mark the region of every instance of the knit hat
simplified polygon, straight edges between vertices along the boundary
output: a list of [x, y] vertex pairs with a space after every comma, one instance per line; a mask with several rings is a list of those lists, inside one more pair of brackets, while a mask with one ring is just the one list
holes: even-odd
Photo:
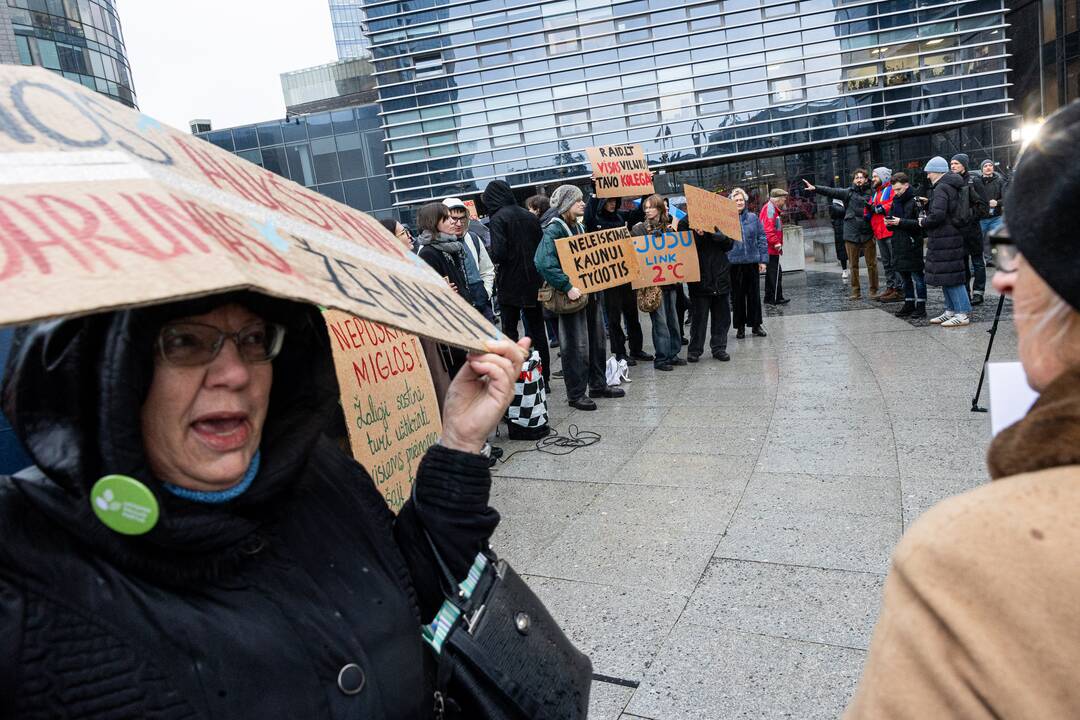
[[464, 202], [460, 199], [455, 197], [448, 197], [443, 200], [443, 205], [450, 209], [468, 209]]
[[1007, 225], [1015, 244], [1027, 262], [1053, 290], [1076, 310], [1080, 312], [1080, 257], [1076, 232], [1063, 225], [1063, 209], [1072, 207], [1080, 187], [1080, 164], [1076, 164], [1076, 149], [1080, 144], [1080, 101], [1074, 101], [1049, 117], [1037, 136], [1021, 154], [1006, 195]]
[[968, 155], [963, 153], [958, 153], [951, 157], [950, 162], [957, 161], [964, 166], [965, 170], [970, 167], [970, 159]]
[[886, 167], [878, 167], [873, 170], [873, 175], [878, 176], [883, 185], [889, 184], [892, 176], [892, 170]]
[[931, 173], [948, 173], [950, 170], [948, 162], [941, 156], [936, 156], [931, 158], [924, 168], [924, 172]]
[[989, 165], [994, 168], [994, 163], [993, 161], [989, 159], [984, 159], [980, 165], [980, 168], [983, 168]]
[[583, 195], [581, 189], [572, 185], [562, 185], [557, 188], [550, 197], [551, 208], [556, 214], [560, 216], [564, 214], [577, 202], [583, 199]]

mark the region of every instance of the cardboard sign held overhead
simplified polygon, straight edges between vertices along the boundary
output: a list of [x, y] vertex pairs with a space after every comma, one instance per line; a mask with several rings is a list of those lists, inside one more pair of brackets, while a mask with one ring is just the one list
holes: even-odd
[[602, 198], [649, 195], [654, 193], [652, 178], [641, 146], [636, 144], [626, 144], [586, 148], [586, 153], [592, 166], [595, 177], [596, 196]]
[[632, 238], [635, 254], [638, 261], [639, 276], [631, 285], [636, 289], [654, 285], [658, 286], [686, 282], [698, 282], [700, 278], [700, 267], [693, 234], [689, 231], [678, 232], [670, 231], [662, 234], [647, 236], [636, 236]]
[[569, 277], [572, 285], [586, 294], [631, 282], [637, 278], [638, 268], [629, 233], [625, 226], [601, 231], [558, 239], [555, 243], [562, 269]]
[[474, 220], [479, 220], [479, 217], [475, 201], [473, 200], [465, 200], [463, 202], [468, 212], [469, 217]]
[[209, 143], [172, 128], [42, 68], [0, 65], [0, 115], [5, 121], [0, 138], [0, 326], [245, 289], [333, 308], [469, 349], [480, 349], [499, 334], [475, 309], [371, 217], [245, 161]]
[[427, 450], [438, 441], [442, 428], [435, 391], [422, 347], [417, 336], [348, 314], [328, 309], [323, 315], [328, 329], [346, 424], [353, 456], [367, 471], [393, 511], [398, 512], [410, 496], [420, 461]]
[[686, 184], [684, 190], [686, 196], [690, 227], [697, 231], [712, 233], [718, 226], [721, 232], [736, 241], [742, 241], [742, 232], [738, 209], [734, 201], [726, 197]]

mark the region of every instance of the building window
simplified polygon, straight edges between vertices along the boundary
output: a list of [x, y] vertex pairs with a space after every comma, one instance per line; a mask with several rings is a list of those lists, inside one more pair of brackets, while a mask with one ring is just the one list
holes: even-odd
[[556, 55], [573, 52], [580, 50], [580, 44], [577, 38], [577, 28], [563, 29], [565, 30], [553, 31], [546, 33], [547, 51], [549, 55]]
[[421, 79], [444, 75], [444, 70], [443, 63], [441, 54], [432, 54], [434, 55], [417, 56], [414, 61], [415, 79]]
[[502, 147], [523, 144], [521, 133], [521, 122], [509, 122], [490, 126], [492, 136], [491, 141], [492, 147]]
[[625, 111], [628, 116], [628, 124], [630, 127], [651, 124], [657, 122], [657, 103], [655, 99], [643, 102], [626, 103], [624, 106]]

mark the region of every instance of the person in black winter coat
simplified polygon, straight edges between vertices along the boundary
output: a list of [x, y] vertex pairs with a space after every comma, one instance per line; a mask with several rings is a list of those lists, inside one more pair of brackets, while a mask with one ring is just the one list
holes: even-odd
[[[734, 241], [716, 228], [714, 233], [693, 232], [700, 268], [700, 281], [688, 283], [691, 311], [691, 327], [687, 361], [696, 363], [703, 353], [706, 331], [711, 319], [710, 349], [714, 358], [721, 361], [729, 361], [730, 357], [726, 350], [727, 338], [731, 325], [731, 311], [730, 296], [731, 288], [730, 265], [727, 253], [733, 248]], [[689, 230], [688, 218], [679, 221], [678, 230], [683, 231]]]
[[983, 212], [981, 197], [976, 186], [977, 179], [968, 172], [970, 160], [968, 155], [961, 153], [953, 156], [950, 162], [950, 170], [956, 174], [968, 185], [970, 202], [972, 209], [970, 221], [957, 226], [964, 240], [968, 258], [965, 269], [967, 280], [972, 282], [971, 291], [971, 303], [976, 306], [984, 301], [986, 274], [985, 260], [983, 256], [983, 240], [979, 222]]
[[1008, 181], [1002, 173], [996, 170], [993, 160], [985, 159], [980, 166], [980, 175], [975, 181], [973, 185], [980, 198], [980, 218], [979, 223], [983, 241], [983, 257], [987, 267], [992, 267], [990, 242], [988, 234], [1002, 224], [1005, 200], [1005, 194], [1009, 185]]
[[[470, 283], [466, 263], [471, 262], [468, 251], [456, 235], [449, 209], [442, 203], [428, 203], [420, 208], [417, 215], [417, 224], [421, 232], [417, 240], [419, 247], [417, 255], [447, 281], [450, 287], [471, 305], [476, 301], [469, 288], [476, 285]], [[466, 360], [466, 353], [460, 348], [438, 343], [439, 353], [451, 377], [455, 376]]]
[[327, 329], [316, 307], [245, 292], [38, 324], [19, 330], [3, 388], [4, 409], [36, 466], [0, 480], [0, 628], [1, 716], [15, 718], [231, 718], [429, 718], [433, 711], [433, 668], [419, 633], [443, 602], [435, 563], [425, 529], [455, 575], [464, 578], [476, 554], [485, 548], [500, 517], [488, 504], [490, 474], [479, 450], [509, 404], [525, 346], [501, 340], [486, 355], [472, 356], [447, 394], [442, 439], [419, 461], [414, 494], [395, 517], [369, 476], [327, 433], [344, 431]]
[[[608, 330], [611, 352], [620, 360], [626, 360], [629, 365], [636, 365], [638, 360], [652, 361], [653, 356], [643, 351], [643, 334], [639, 319], [635, 292], [628, 283], [603, 290], [606, 313], [608, 320]], [[625, 225], [625, 220], [617, 211], [618, 199], [592, 197], [586, 205], [585, 220], [585, 232], [595, 232], [601, 230], [621, 227]], [[626, 324], [626, 332], [621, 328], [624, 320]], [[629, 354], [627, 354], [627, 340], [629, 340]]]
[[853, 174], [852, 185], [848, 188], [836, 188], [812, 185], [807, 179], [803, 181], [807, 190], [816, 191], [827, 197], [840, 200], [845, 204], [844, 227], [844, 236], [846, 253], [850, 269], [851, 299], [861, 299], [861, 287], [859, 269], [859, 256], [864, 256], [869, 276], [870, 295], [875, 296], [878, 291], [877, 253], [873, 235], [867, 212], [872, 193], [867, 171], [859, 167]]
[[923, 232], [918, 223], [919, 206], [917, 198], [906, 173], [900, 172], [892, 176], [893, 200], [889, 217], [885, 217], [885, 224], [893, 231], [890, 238], [894, 267], [903, 280], [904, 306], [896, 313], [897, 317], [925, 318], [926, 288], [924, 273], [924, 251]]
[[489, 183], [482, 196], [482, 201], [490, 216], [489, 229], [491, 236], [491, 257], [496, 266], [496, 279], [498, 299], [501, 309], [501, 324], [503, 333], [512, 340], [518, 340], [518, 320], [524, 316], [525, 328], [541, 358], [545, 383], [550, 387], [550, 355], [547, 334], [544, 330], [543, 307], [536, 297], [542, 281], [532, 259], [543, 235], [538, 217], [517, 204], [511, 188], [505, 181], [496, 180]]
[[918, 221], [927, 234], [927, 250], [925, 258], [925, 277], [927, 284], [942, 287], [945, 295], [945, 311], [929, 322], [947, 327], [955, 327], [969, 324], [968, 315], [971, 308], [967, 292], [965, 271], [967, 262], [967, 254], [963, 236], [954, 224], [953, 219], [956, 213], [961, 189], [966, 182], [959, 176], [950, 172], [948, 163], [939, 155], [929, 161], [924, 170], [933, 186], [927, 215]]

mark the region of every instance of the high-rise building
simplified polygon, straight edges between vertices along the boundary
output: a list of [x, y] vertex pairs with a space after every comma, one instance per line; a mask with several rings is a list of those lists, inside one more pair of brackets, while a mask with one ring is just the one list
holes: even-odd
[[329, 0], [331, 18], [337, 53], [339, 60], [344, 60], [353, 58], [370, 57], [370, 42], [365, 35], [363, 3], [361, 0]]
[[11, 64], [40, 65], [130, 106], [136, 106], [136, 98], [119, 19], [113, 0], [0, 0], [0, 62]]
[[653, 168], [664, 170], [661, 186], [690, 182], [712, 189], [742, 185], [752, 192], [776, 186], [796, 187], [802, 177], [824, 184], [847, 181], [851, 169], [869, 163], [914, 170], [931, 155], [967, 152], [1009, 163], [1015, 148], [1011, 134], [1021, 120], [1010, 108], [1006, 8], [1003, 0], [673, 0], [475, 0], [446, 6], [430, 0], [370, 0], [365, 6], [387, 141], [387, 159], [395, 204], [480, 192], [491, 179], [504, 178], [524, 192], [561, 181], [587, 180], [590, 172], [583, 150], [591, 145], [641, 143]]

